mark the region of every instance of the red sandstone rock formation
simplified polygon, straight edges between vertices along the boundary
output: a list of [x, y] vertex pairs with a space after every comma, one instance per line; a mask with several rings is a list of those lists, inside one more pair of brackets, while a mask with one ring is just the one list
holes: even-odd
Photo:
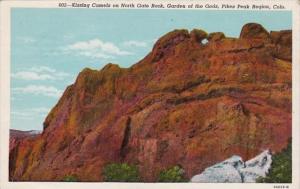
[[[60, 100], [45, 119], [43, 133], [35, 137], [19, 141], [10, 154], [10, 181], [60, 181], [66, 175], [77, 175], [80, 181], [102, 181], [102, 170], [104, 165], [111, 162], [125, 162], [138, 165], [143, 181], [156, 181], [157, 176], [162, 169], [177, 165], [181, 165], [185, 171], [185, 175], [188, 179], [206, 168], [235, 154], [247, 160], [268, 148], [277, 153], [286, 146], [291, 134], [291, 106], [292, 102], [291, 71], [291, 31], [267, 32], [260, 24], [248, 24], [243, 27], [240, 38], [228, 38], [222, 33], [207, 34], [201, 30], [194, 30], [190, 33], [186, 30], [175, 30], [160, 38], [146, 57], [128, 69], [122, 68], [114, 64], [109, 64], [100, 70], [84, 69], [79, 75], [75, 83], [68, 86]], [[205, 44], [200, 42], [207, 37], [209, 42]]]

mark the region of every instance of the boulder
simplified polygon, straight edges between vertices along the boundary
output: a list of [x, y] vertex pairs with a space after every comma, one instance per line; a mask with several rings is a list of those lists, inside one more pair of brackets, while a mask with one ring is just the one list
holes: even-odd
[[214, 33], [210, 33], [207, 38], [209, 42], [210, 41], [217, 41], [221, 40], [225, 38], [225, 34], [222, 32], [212, 32]]
[[268, 31], [261, 25], [256, 23], [249, 23], [245, 25], [244, 25], [241, 31], [240, 36], [241, 39], [259, 39], [270, 40], [270, 35]]
[[265, 177], [271, 167], [272, 161], [272, 156], [269, 150], [266, 150], [254, 158], [250, 160], [249, 160], [245, 163], [245, 167], [239, 170], [243, 178], [243, 182], [250, 183], [256, 182], [256, 179], [260, 177]]
[[208, 35], [207, 32], [203, 31], [205, 30], [197, 29], [193, 29], [190, 33], [191, 38], [197, 42], [201, 43], [204, 39], [206, 39]]
[[201, 174], [192, 177], [191, 182], [210, 183], [228, 183], [226, 182], [235, 183], [243, 183], [241, 182], [251, 183], [256, 182], [256, 179], [260, 177], [265, 177], [269, 170], [271, 166], [272, 161], [272, 157], [270, 151], [266, 150], [257, 156], [245, 162], [243, 162], [242, 158], [238, 156], [234, 156], [222, 162], [205, 169]]
[[170, 50], [178, 44], [183, 41], [190, 37], [188, 30], [175, 30], [166, 34], [159, 39], [155, 44], [152, 51], [152, 61], [154, 62], [159, 61], [162, 57], [167, 55]]
[[243, 162], [241, 157], [237, 156], [232, 156], [232, 157], [222, 162], [212, 166], [204, 170], [204, 172], [198, 175], [193, 176], [191, 180], [191, 182], [210, 183], [240, 183], [242, 182], [242, 178], [238, 170], [244, 166], [244, 162]]

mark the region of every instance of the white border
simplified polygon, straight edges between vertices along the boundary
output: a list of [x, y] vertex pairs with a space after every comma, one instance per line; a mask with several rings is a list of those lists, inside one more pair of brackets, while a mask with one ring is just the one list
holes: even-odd
[[[203, 4], [208, 3], [212, 4], [215, 3], [219, 4], [224, 3], [246, 3], [267, 4], [271, 5], [276, 4], [282, 4], [286, 6], [287, 10], [291, 10], [293, 13], [293, 68], [292, 72], [293, 80], [293, 90], [292, 94], [293, 102], [293, 111], [292, 115], [293, 131], [292, 135], [293, 137], [293, 150], [293, 184], [250, 184], [246, 183], [238, 184], [222, 184], [186, 183], [175, 184], [165, 183], [106, 183], [69, 183], [47, 182], [8, 182], [8, 156], [10, 108], [10, 35], [10, 7], [17, 7], [52, 8], [58, 8], [58, 2], [68, 2], [66, 1], [0, 1], [0, 40], [1, 44], [0, 49], [0, 125], [0, 178], [0, 189], [18, 189], [35, 188], [48, 189], [53, 188], [57, 189], [70, 188], [79, 189], [83, 188], [128, 189], [146, 188], [152, 189], [157, 188], [172, 189], [176, 188], [189, 189], [195, 188], [208, 189], [218, 188], [239, 189], [263, 189], [274, 188], [274, 186], [289, 186], [289, 189], [300, 189], [299, 181], [300, 159], [299, 153], [300, 139], [299, 135], [300, 117], [300, 62], [299, 56], [300, 48], [300, 30], [299, 26], [300, 16], [300, 8], [299, 3], [295, 0], [284, 0], [278, 1], [266, 0], [222, 0], [224, 1], [217, 0], [213, 1], [201, 0], [180, 0], [143, 0], [143, 2], [152, 3], [154, 2], [167, 4], [170, 3], [176, 4], [177, 3], [184, 4], [199, 3]], [[134, 1], [127, 0], [120, 1], [116, 0], [86, 1], [79, 1], [77, 0], [72, 2], [87, 3], [102, 2], [117, 3], [124, 2], [141, 3], [141, 1], [134, 0]], [[208, 9], [212, 10], [216, 9]]]
[[300, 147], [300, 127], [299, 129], [300, 123], [300, 87], [300, 57], [299, 59], [300, 46], [300, 1], [295, 1], [295, 3], [293, 11], [293, 49], [292, 56], [293, 54], [292, 63], [293, 61], [292, 70], [292, 97], [293, 103], [292, 110], [293, 108], [292, 115], [292, 133], [293, 138], [292, 145], [292, 151], [293, 157], [292, 155], [293, 160], [292, 164], [293, 170], [293, 183], [296, 183], [296, 188], [300, 188]]

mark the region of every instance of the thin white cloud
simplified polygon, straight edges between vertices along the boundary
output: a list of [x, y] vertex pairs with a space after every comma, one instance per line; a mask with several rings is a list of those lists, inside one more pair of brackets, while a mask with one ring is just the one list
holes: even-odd
[[33, 108], [29, 110], [35, 113], [41, 114], [45, 114], [49, 113], [50, 109], [50, 108], [43, 107], [39, 107], [37, 108]]
[[39, 67], [33, 67], [27, 70], [21, 71], [14, 73], [11, 75], [13, 78], [25, 80], [62, 80], [69, 76], [69, 74], [64, 72], [61, 72], [51, 68], [43, 66]]
[[31, 43], [35, 43], [36, 41], [34, 38], [30, 37], [23, 36], [21, 37], [16, 38], [23, 43], [27, 44]]
[[27, 85], [29, 86], [21, 87], [17, 87], [12, 89], [12, 91], [16, 94], [28, 94], [37, 95], [41, 95], [49, 97], [54, 97], [56, 98], [61, 96], [62, 92], [62, 91], [52, 86], [36, 85]]
[[38, 117], [44, 117], [49, 113], [51, 109], [49, 108], [43, 107], [39, 107], [37, 108], [33, 108], [21, 109], [15, 110], [11, 112], [11, 115], [15, 118], [26, 120], [32, 120], [37, 118]]
[[11, 114], [14, 119], [25, 120], [33, 120], [37, 118], [37, 116], [38, 116], [40, 115], [36, 115], [29, 112], [25, 112], [13, 111]]
[[52, 68], [50, 68], [46, 66], [41, 66], [37, 67], [33, 67], [29, 69], [32, 71], [39, 72], [48, 72], [52, 73], [56, 72], [56, 70]]
[[75, 35], [71, 33], [66, 33], [68, 34], [63, 35], [63, 38], [66, 40], [73, 39]]
[[21, 79], [24, 80], [45, 80], [49, 79], [51, 80], [56, 79], [52, 76], [47, 74], [39, 74], [34, 72], [26, 71], [22, 71], [12, 74], [12, 77], [15, 78]]
[[147, 42], [141, 41], [129, 40], [131, 41], [127, 41], [123, 42], [123, 45], [127, 47], [147, 47], [148, 43], [147, 45]]
[[11, 113], [13, 116], [26, 117], [26, 118], [30, 116], [32, 113], [27, 111], [25, 112], [21, 111], [23, 112], [19, 111], [12, 111]]
[[77, 53], [80, 55], [92, 58], [102, 58], [104, 59], [113, 58], [116, 56], [132, 55], [132, 53], [124, 50], [121, 50], [118, 46], [111, 42], [105, 42], [99, 39], [92, 39], [92, 40], [76, 42], [76, 43], [69, 45], [62, 49], [67, 53]]

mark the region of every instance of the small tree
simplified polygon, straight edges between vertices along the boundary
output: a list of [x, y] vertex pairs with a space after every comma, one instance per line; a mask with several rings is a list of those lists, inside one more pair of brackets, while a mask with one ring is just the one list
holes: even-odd
[[161, 182], [186, 182], [187, 180], [183, 178], [184, 171], [181, 167], [177, 166], [175, 166], [171, 168], [166, 170], [161, 171], [159, 175], [158, 181]]
[[137, 182], [140, 180], [137, 166], [133, 165], [129, 165], [125, 163], [113, 163], [105, 166], [103, 172], [104, 180], [107, 182]]

